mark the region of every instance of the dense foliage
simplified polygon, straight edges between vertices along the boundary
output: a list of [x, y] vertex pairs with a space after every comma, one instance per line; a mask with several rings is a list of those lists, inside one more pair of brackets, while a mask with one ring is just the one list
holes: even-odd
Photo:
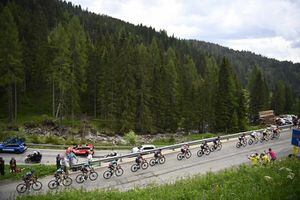
[[277, 114], [294, 111], [300, 108], [300, 102], [295, 101], [295, 93], [299, 95], [300, 73], [300, 65], [268, 59], [248, 52], [238, 52], [212, 44], [198, 41], [182, 40], [167, 36], [165, 31], [156, 32], [152, 27], [137, 26], [103, 15], [99, 15], [83, 10], [78, 6], [56, 0], [19, 0], [7, 1], [0, 2], [0, 77], [0, 119], [17, 122], [18, 117], [46, 114], [61, 119], [79, 119], [83, 116], [98, 119], [101, 131], [110, 131], [124, 133], [134, 129], [137, 133], [174, 131], [181, 130], [217, 131], [232, 132], [246, 129], [248, 113], [251, 119], [256, 119], [259, 110], [274, 107]]
[[256, 167], [243, 165], [236, 169], [230, 169], [215, 174], [209, 173], [203, 176], [197, 176], [190, 179], [178, 181], [174, 184], [159, 186], [151, 186], [144, 189], [134, 189], [127, 192], [111, 191], [104, 191], [98, 190], [90, 192], [83, 190], [74, 190], [57, 193], [49, 193], [45, 195], [19, 197], [18, 199], [29, 200], [39, 199], [40, 200], [48, 200], [55, 199], [59, 200], [70, 199], [78, 199], [82, 200], [89, 199], [124, 199], [168, 199], [172, 200], [177, 199], [251, 199], [266, 199], [271, 200], [276, 199], [298, 199], [300, 188], [300, 171], [299, 169], [300, 159], [289, 159], [280, 162], [276, 162], [267, 166], [260, 166]]

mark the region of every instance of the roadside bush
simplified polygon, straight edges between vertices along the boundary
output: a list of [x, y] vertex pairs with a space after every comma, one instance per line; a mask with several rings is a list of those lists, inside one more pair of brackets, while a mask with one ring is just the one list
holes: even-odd
[[132, 131], [132, 130], [128, 132], [125, 136], [125, 140], [131, 145], [135, 145], [136, 144], [138, 139], [137, 136], [134, 131]]
[[47, 136], [45, 139], [45, 143], [48, 144], [53, 144], [57, 145], [62, 144], [64, 143], [64, 139], [59, 137], [53, 136], [49, 135], [51, 136]]

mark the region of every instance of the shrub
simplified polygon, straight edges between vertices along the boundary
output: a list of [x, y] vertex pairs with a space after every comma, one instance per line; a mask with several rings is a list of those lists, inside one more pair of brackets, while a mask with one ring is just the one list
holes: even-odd
[[137, 143], [137, 138], [138, 140], [137, 136], [134, 131], [130, 130], [132, 131], [130, 131], [125, 135], [125, 139], [129, 144], [134, 145]]

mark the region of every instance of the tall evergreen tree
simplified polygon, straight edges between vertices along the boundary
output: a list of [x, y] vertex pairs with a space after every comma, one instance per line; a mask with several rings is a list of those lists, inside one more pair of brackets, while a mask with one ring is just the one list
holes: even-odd
[[23, 77], [22, 54], [21, 44], [20, 44], [19, 40], [17, 27], [15, 23], [12, 15], [8, 7], [5, 7], [0, 14], [0, 86], [4, 86], [7, 92], [8, 106], [8, 117], [9, 123], [17, 119], [17, 104], [18, 94], [17, 92], [18, 84], [22, 81]]
[[151, 60], [150, 64], [151, 76], [151, 81], [150, 85], [151, 89], [150, 88], [151, 93], [150, 106], [151, 112], [153, 119], [154, 127], [155, 131], [160, 131], [162, 128], [162, 111], [161, 113], [162, 105], [162, 78], [163, 80], [162, 73], [162, 62], [161, 53], [158, 46], [157, 39], [153, 37], [151, 44], [149, 48], [150, 60]]
[[56, 116], [58, 117], [58, 113], [60, 117], [61, 117], [69, 111], [67, 103], [68, 95], [67, 95], [71, 88], [71, 86], [73, 78], [71, 65], [72, 61], [71, 62], [70, 41], [67, 32], [64, 27], [60, 23], [58, 25], [50, 34], [49, 39], [49, 43], [51, 50], [53, 58], [51, 65], [51, 76], [52, 86], [53, 106], [55, 109]]
[[149, 65], [150, 61], [149, 58], [149, 54], [146, 48], [143, 44], [142, 44], [138, 46], [137, 51], [136, 76], [136, 87], [137, 91], [136, 96], [137, 101], [136, 110], [136, 130], [139, 132], [151, 131], [152, 127], [152, 116], [150, 110], [150, 95], [151, 81], [150, 83], [151, 77], [151, 73]]
[[252, 122], [257, 123], [259, 122], [259, 111], [265, 110], [269, 108], [268, 104], [269, 100], [269, 92], [266, 83], [260, 70], [256, 65], [253, 70], [250, 78], [249, 83], [250, 103], [249, 110], [250, 118]]
[[281, 80], [279, 81], [278, 81], [274, 91], [273, 93], [272, 100], [272, 107], [274, 110], [276, 115], [283, 114], [285, 112], [286, 100], [286, 94], [285, 85], [283, 81]]
[[228, 59], [224, 58], [223, 58], [218, 77], [218, 85], [216, 105], [216, 130], [219, 131], [224, 131], [227, 133], [234, 130], [237, 125], [237, 118], [237, 114], [235, 111], [235, 88], [234, 81], [232, 76], [232, 72]]
[[68, 94], [71, 108], [71, 112], [72, 120], [74, 117], [74, 112], [80, 110], [80, 97], [86, 89], [86, 74], [87, 58], [86, 37], [84, 29], [81, 25], [78, 17], [74, 16], [70, 21], [67, 29], [69, 37], [70, 42], [71, 66], [71, 73], [72, 75], [70, 80], [71, 84], [70, 92], [69, 90]]
[[162, 68], [162, 78], [163, 76], [162, 83], [162, 113], [163, 117], [162, 119], [163, 125], [163, 129], [166, 130], [173, 130], [173, 131], [177, 129], [178, 115], [177, 109], [178, 99], [178, 77], [176, 69], [176, 56], [174, 50], [170, 47], [167, 52], [166, 58], [166, 62]]

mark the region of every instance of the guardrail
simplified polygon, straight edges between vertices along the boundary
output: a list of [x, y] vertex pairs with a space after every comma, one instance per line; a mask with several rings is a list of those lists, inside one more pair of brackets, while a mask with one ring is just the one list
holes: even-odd
[[[101, 162], [109, 162], [113, 160], [125, 158], [129, 158], [136, 157], [141, 154], [144, 155], [154, 153], [155, 151], [162, 150], [174, 150], [180, 148], [181, 148], [181, 146], [185, 144], [192, 145], [204, 143], [204, 141], [208, 142], [212, 142], [212, 141], [217, 138], [216, 137], [205, 139], [204, 139], [187, 142], [180, 143], [172, 145], [161, 147], [150, 150], [146, 150], [142, 152], [132, 153], [121, 155], [116, 156], [112, 157], [103, 158], [98, 160], [91, 161], [90, 164], [93, 165], [101, 165]], [[260, 130], [255, 130], [237, 133], [228, 135], [220, 136], [221, 141], [222, 140], [226, 139], [228, 140], [232, 138], [235, 138], [244, 134], [247, 135], [255, 131], [257, 132], [261, 132], [266, 129], [258, 129]], [[280, 126], [279, 128], [280, 130], [289, 128], [290, 130], [293, 126], [291, 125], [287, 125], [283, 126]], [[70, 167], [78, 168], [83, 166], [86, 162], [85, 163], [75, 164], [77, 165], [73, 165]]]
[[[38, 147], [40, 146], [45, 147], [53, 148], [66, 149], [71, 146], [73, 145], [67, 145], [61, 144], [63, 145], [47, 144], [42, 144], [30, 143], [26, 143], [27, 146]], [[95, 145], [94, 148], [97, 149], [109, 149], [109, 150], [113, 149], [130, 149], [130, 146], [121, 146], [122, 147], [120, 148], [120, 146], [100, 146]]]

